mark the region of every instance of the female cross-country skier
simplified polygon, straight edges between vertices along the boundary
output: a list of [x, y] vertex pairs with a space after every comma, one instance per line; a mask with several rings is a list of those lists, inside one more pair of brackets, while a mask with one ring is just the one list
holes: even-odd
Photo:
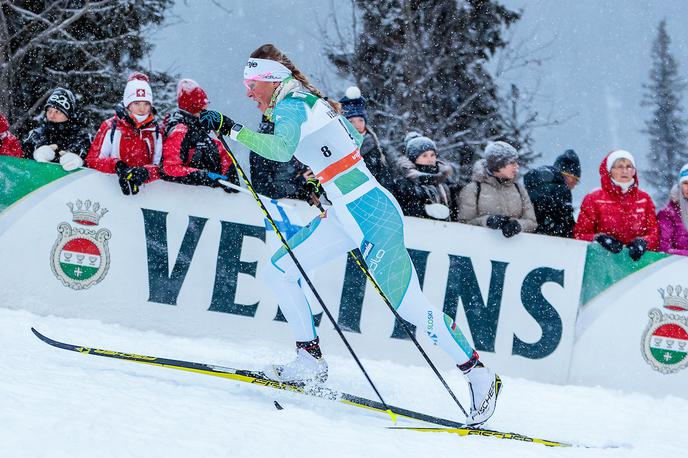
[[[394, 197], [380, 185], [366, 167], [359, 150], [362, 137], [340, 113], [338, 103], [325, 100], [319, 92], [281, 51], [267, 43], [252, 53], [244, 69], [244, 81], [248, 97], [254, 100], [263, 114], [274, 123], [274, 134], [257, 133], [235, 122], [218, 112], [207, 110], [201, 113], [201, 122], [210, 130], [229, 136], [265, 158], [281, 162], [289, 161], [293, 156], [310, 167], [326, 192], [332, 206], [323, 217], [317, 217], [287, 242], [305, 271], [309, 271], [355, 248], [359, 248], [373, 276], [391, 303], [402, 317], [424, 331], [433, 344], [438, 345], [454, 360], [467, 379], [471, 398], [471, 408], [467, 423], [474, 425], [485, 422], [494, 412], [501, 384], [499, 377], [480, 362], [479, 357], [453, 319], [431, 304], [421, 290], [417, 275], [404, 243], [404, 229], [402, 212]], [[295, 335], [297, 356], [289, 364], [272, 366], [270, 376], [279, 381], [288, 382], [325, 381], [328, 368], [321, 351], [310, 308], [301, 286], [299, 270], [282, 246], [272, 257], [265, 274], [268, 283], [280, 299], [281, 308]]]

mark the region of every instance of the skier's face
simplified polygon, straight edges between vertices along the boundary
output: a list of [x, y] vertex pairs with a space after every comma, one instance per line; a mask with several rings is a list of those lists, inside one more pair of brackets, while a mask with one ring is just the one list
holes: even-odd
[[274, 91], [279, 84], [274, 82], [258, 81], [246, 80], [244, 83], [247, 89], [246, 96], [258, 103], [257, 104], [260, 111], [265, 112], [269, 105]]
[[615, 161], [611, 169], [611, 178], [616, 182], [625, 184], [633, 180], [634, 175], [636, 170], [633, 164], [630, 160], [622, 158]]
[[684, 197], [684, 198], [688, 199], [688, 181], [685, 181], [681, 183], [681, 190]]
[[67, 121], [68, 117], [62, 112], [53, 107], [48, 107], [46, 111], [46, 119], [51, 122], [57, 123], [61, 123]]

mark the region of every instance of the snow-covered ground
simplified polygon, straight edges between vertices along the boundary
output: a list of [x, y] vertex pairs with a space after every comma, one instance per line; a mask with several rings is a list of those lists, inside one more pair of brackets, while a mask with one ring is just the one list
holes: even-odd
[[[257, 341], [239, 343], [228, 340], [177, 338], [153, 332], [143, 332], [92, 321], [46, 317], [0, 308], [0, 457], [228, 457], [392, 456], [537, 457], [642, 457], [685, 456], [685, 417], [688, 412], [688, 400], [677, 398], [658, 399], [597, 388], [550, 385], [504, 377], [505, 386], [497, 413], [488, 427], [596, 447], [615, 445], [619, 448], [550, 448], [540, 445], [480, 437], [463, 438], [451, 434], [388, 430], [389, 417], [340, 404], [206, 376], [74, 353], [50, 347], [34, 337], [29, 328], [34, 326], [49, 337], [80, 345], [239, 367], [254, 368], [291, 357], [290, 349], [276, 349], [273, 344]], [[449, 398], [426, 368], [363, 360], [388, 403], [461, 420]], [[350, 359], [329, 357], [331, 386], [355, 394], [374, 397]], [[456, 372], [445, 375], [463, 402], [466, 398], [465, 385]], [[285, 410], [273, 407], [276, 399]]]

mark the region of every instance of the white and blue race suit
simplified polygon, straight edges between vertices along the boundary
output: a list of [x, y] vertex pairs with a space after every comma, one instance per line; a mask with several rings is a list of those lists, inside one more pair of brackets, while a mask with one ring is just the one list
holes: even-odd
[[[474, 350], [452, 318], [430, 303], [421, 290], [416, 272], [404, 243], [404, 228], [402, 212], [394, 197], [380, 185], [366, 167], [359, 150], [363, 138], [345, 118], [332, 109], [326, 101], [308, 92], [298, 90], [288, 94], [275, 105], [272, 115], [275, 126], [273, 134], [260, 134], [243, 127], [231, 137], [267, 159], [285, 162], [294, 156], [309, 167], [322, 184], [332, 205], [325, 217], [317, 217], [287, 241], [306, 273], [342, 254], [359, 247], [373, 276], [391, 303], [403, 318], [416, 326], [436, 345], [440, 346], [458, 364], [464, 363], [472, 357]], [[311, 341], [317, 337], [310, 306], [301, 287], [299, 271], [282, 246], [273, 256], [263, 275], [280, 300], [281, 308], [293, 330], [296, 341]]]

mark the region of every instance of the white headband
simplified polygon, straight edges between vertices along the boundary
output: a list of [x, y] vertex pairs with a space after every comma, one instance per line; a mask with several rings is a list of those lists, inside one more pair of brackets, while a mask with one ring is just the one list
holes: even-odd
[[274, 60], [254, 58], [250, 58], [247, 63], [244, 70], [244, 79], [247, 80], [257, 81], [280, 82], [292, 75], [291, 71], [284, 65]]

